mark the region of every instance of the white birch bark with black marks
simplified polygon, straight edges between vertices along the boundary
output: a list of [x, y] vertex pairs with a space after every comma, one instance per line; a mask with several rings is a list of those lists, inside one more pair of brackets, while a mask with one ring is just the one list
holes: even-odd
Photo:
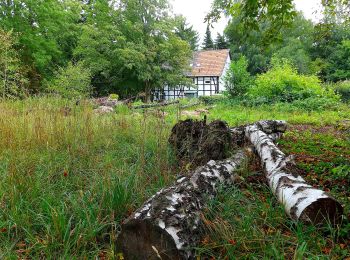
[[281, 151], [277, 147], [265, 132], [261, 131], [259, 125], [250, 125], [246, 127], [245, 134], [256, 150], [261, 160], [262, 165], [266, 175], [269, 186], [280, 202], [283, 204], [288, 215], [294, 220], [318, 224], [325, 223], [329, 221], [333, 224], [340, 222], [342, 212], [342, 206], [331, 196], [327, 193], [310, 185], [299, 175], [295, 164], [292, 157], [288, 157]]
[[126, 259], [191, 259], [195, 257], [194, 252], [194, 247], [198, 246], [201, 239], [202, 222], [201, 217], [202, 212], [210, 198], [214, 198], [219, 188], [223, 185], [232, 185], [238, 177], [234, 172], [240, 168], [246, 157], [243, 150], [239, 150], [232, 158], [220, 161], [210, 161], [205, 165], [198, 168], [195, 171], [190, 177], [182, 177], [178, 179], [174, 185], [163, 189], [158, 192], [152, 197], [139, 209], [128, 218], [122, 225], [122, 229], [117, 241], [117, 247], [123, 254]]

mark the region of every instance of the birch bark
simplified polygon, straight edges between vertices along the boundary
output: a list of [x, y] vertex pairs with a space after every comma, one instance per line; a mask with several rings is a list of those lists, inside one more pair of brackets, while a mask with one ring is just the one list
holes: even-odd
[[258, 125], [250, 125], [246, 127], [245, 134], [247, 138], [253, 145], [259, 156], [268, 181], [269, 186], [278, 199], [284, 206], [287, 213], [292, 219], [305, 222], [310, 222], [314, 224], [320, 224], [329, 221], [334, 224], [340, 221], [342, 213], [342, 205], [327, 193], [321, 190], [315, 188], [310, 185], [299, 175], [292, 157], [288, 157], [281, 151], [277, 147], [265, 132], [261, 131]]

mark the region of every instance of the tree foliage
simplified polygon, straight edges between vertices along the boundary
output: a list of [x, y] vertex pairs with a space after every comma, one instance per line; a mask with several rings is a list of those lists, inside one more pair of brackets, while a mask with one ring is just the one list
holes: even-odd
[[[72, 52], [75, 47], [77, 38], [79, 31], [77, 27], [77, 23], [80, 17], [81, 10], [79, 1], [61, 0], [63, 1], [51, 0], [40, 1], [34, 0], [15, 0], [11, 1], [2, 1], [0, 5], [0, 25], [5, 31], [13, 30], [13, 32], [18, 33], [18, 42], [21, 48], [21, 52], [22, 60], [32, 69], [31, 73], [41, 75], [37, 77], [31, 77], [32, 81], [39, 80], [43, 77], [49, 77], [53, 72], [56, 65], [64, 66], [72, 56]], [[39, 84], [33, 81], [32, 85]]]
[[254, 99], [259, 99], [265, 103], [278, 102], [293, 102], [297, 100], [304, 100], [310, 98], [320, 98], [322, 97], [336, 100], [338, 99], [333, 90], [322, 87], [319, 79], [315, 76], [307, 76], [298, 74], [297, 70], [292, 66], [288, 60], [283, 60], [273, 59], [272, 68], [267, 72], [257, 76], [254, 86], [249, 89], [249, 96]]
[[234, 0], [214, 0], [211, 11], [206, 18], [209, 21], [214, 21], [221, 17], [222, 13], [228, 14], [234, 18], [239, 19], [239, 22], [245, 29], [244, 37], [245, 36], [252, 31], [258, 31], [261, 29], [260, 25], [265, 23], [266, 27], [263, 32], [262, 37], [263, 41], [270, 42], [278, 38], [280, 30], [285, 26], [287, 26], [291, 24], [296, 14], [292, 0], [258, 0], [254, 1]]
[[26, 69], [22, 64], [19, 58], [18, 52], [15, 48], [15, 38], [12, 32], [6, 32], [0, 29], [0, 98], [13, 98], [22, 97], [26, 94], [28, 85], [28, 80], [25, 74], [26, 73]]
[[228, 47], [229, 46], [225, 36], [219, 33], [218, 33], [216, 38], [215, 41], [215, 45], [214, 43], [215, 49], [227, 49]]
[[238, 60], [234, 61], [231, 62], [230, 67], [225, 77], [225, 85], [229, 93], [232, 97], [243, 97], [247, 92], [249, 88], [253, 83], [253, 79], [247, 69], [248, 67], [248, 62], [245, 56], [241, 56]]
[[205, 50], [215, 49], [214, 48], [214, 44], [211, 34], [210, 27], [208, 24], [207, 27], [203, 42], [203, 44], [202, 48]]
[[0, 26], [6, 31], [12, 30], [19, 35], [18, 42], [19, 57], [29, 69], [32, 89], [40, 92], [46, 85], [41, 84], [56, 77], [55, 72], [57, 68], [70, 67], [69, 63], [75, 60], [81, 60], [92, 75], [92, 82], [97, 94], [106, 94], [110, 92], [117, 92], [123, 95], [130, 95], [136, 92], [143, 91], [149, 92], [151, 88], [164, 86], [164, 84], [173, 85], [183, 82], [187, 82], [185, 75], [191, 54], [191, 49], [196, 49], [198, 36], [191, 26], [182, 18], [175, 18], [171, 16], [171, 11], [167, 0], [146, 0], [142, 1], [134, 0], [114, 0], [110, 1], [100, 0], [79, 1], [69, 0], [52, 0], [42, 1], [30, 0], [3, 1], [0, 7]]
[[66, 67], [60, 68], [55, 72], [55, 76], [53, 80], [51, 80], [48, 84], [47, 90], [52, 93], [57, 94], [64, 98], [73, 99], [88, 97], [92, 93], [91, 84], [91, 76], [90, 72], [84, 67], [82, 63], [73, 64], [70, 62]]
[[183, 40], [189, 43], [191, 47], [192, 51], [194, 51], [198, 49], [199, 36], [198, 32], [193, 29], [193, 26], [188, 25], [188, 23], [186, 21], [185, 17], [181, 16], [176, 16], [175, 19], [175, 30], [176, 35], [180, 37]]

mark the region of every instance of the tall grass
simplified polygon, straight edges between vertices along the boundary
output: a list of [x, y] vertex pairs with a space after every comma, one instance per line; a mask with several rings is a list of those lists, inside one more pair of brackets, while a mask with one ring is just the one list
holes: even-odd
[[158, 118], [151, 115], [130, 112], [123, 108], [118, 109], [118, 113], [101, 116], [95, 115], [89, 102], [78, 106], [63, 100], [41, 98], [14, 102], [0, 103], [0, 258], [13, 258], [30, 256], [35, 258], [58, 257], [67, 258], [84, 256], [95, 257], [102, 253], [112, 254], [117, 231], [121, 219], [127, 216], [148, 197], [167, 184], [174, 178], [167, 142], [169, 127], [162, 118]]
[[[117, 108], [115, 113], [100, 116], [93, 112], [93, 105], [86, 101], [79, 105], [65, 100], [46, 98], [35, 98], [22, 101], [0, 101], [0, 259], [36, 258], [113, 258], [117, 252], [114, 247], [121, 221], [128, 216], [148, 198], [161, 188], [169, 185], [180, 171], [167, 144], [171, 126], [181, 118], [177, 105], [163, 108], [169, 114], [165, 117], [155, 111], [132, 111], [123, 106]], [[344, 241], [337, 240], [336, 230], [332, 229], [326, 237], [314, 228], [292, 223], [286, 216], [283, 210], [264, 183], [254, 184], [244, 181], [245, 185], [220, 192], [218, 197], [209, 203], [203, 217], [207, 228], [202, 243], [197, 250], [198, 254], [204, 257], [252, 259], [266, 259], [341, 258], [350, 257], [348, 247]], [[336, 127], [338, 123], [349, 119], [350, 109], [342, 106], [336, 111], [311, 112], [300, 109], [292, 110], [276, 105], [251, 108], [239, 105], [219, 103], [209, 111], [208, 120], [220, 119], [225, 120], [231, 125], [245, 124], [261, 119], [283, 119], [295, 124], [332, 125]], [[294, 139], [302, 139], [291, 131], [282, 143], [289, 153], [298, 152], [300, 148], [294, 144]], [[311, 138], [303, 138], [304, 151], [314, 150], [315, 140]], [[247, 180], [260, 175], [255, 168], [242, 172], [242, 176]], [[323, 134], [317, 141], [333, 147], [335, 143]], [[348, 151], [344, 149], [334, 149], [334, 153]], [[343, 228], [343, 233], [348, 231], [350, 227]]]

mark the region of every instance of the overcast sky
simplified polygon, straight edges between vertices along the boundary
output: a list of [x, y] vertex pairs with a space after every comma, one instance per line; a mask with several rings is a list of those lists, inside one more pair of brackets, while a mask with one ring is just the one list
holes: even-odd
[[[213, 0], [171, 0], [173, 7], [174, 12], [177, 14], [181, 14], [186, 17], [189, 24], [193, 25], [195, 30], [199, 32], [202, 39], [206, 29], [206, 24], [204, 24], [204, 18], [209, 11]], [[320, 0], [294, 0], [297, 9], [303, 12], [306, 18], [316, 21], [319, 19], [319, 12], [317, 13], [320, 9]], [[214, 28], [212, 30], [212, 37], [215, 39], [218, 32], [222, 33], [227, 23], [227, 19], [223, 19], [218, 23], [214, 24]]]

